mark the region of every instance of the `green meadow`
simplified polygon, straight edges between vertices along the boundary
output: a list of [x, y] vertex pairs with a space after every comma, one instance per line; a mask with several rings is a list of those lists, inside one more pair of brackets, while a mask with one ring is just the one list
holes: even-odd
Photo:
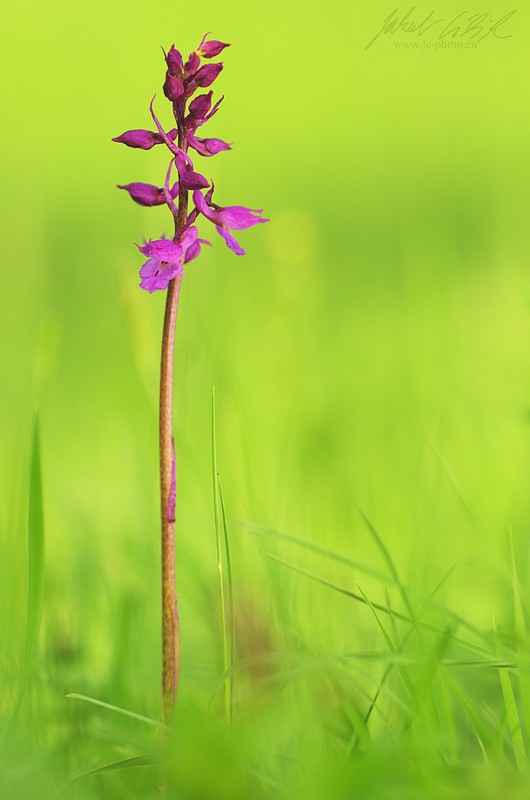
[[[176, 800], [522, 800], [530, 796], [529, 349], [529, 109], [526, 77], [529, 12], [496, 0], [480, 23], [456, 1], [415, 7], [405, 24], [381, 32], [393, 4], [241, 3], [70, 3], [12, 3], [2, 14], [1, 209], [3, 268], [0, 312], [0, 800], [150, 800], [165, 795]], [[161, 185], [167, 164], [166, 152], [130, 150], [109, 140], [130, 128], [151, 128], [148, 105], [154, 92], [161, 122], [169, 127], [161, 46], [192, 51], [206, 32], [233, 45], [223, 53], [224, 71], [212, 87], [223, 106], [203, 132], [233, 142], [233, 150], [196, 163], [215, 184], [217, 202], [262, 208], [271, 222], [238, 235], [248, 255], [237, 259], [205, 219], [199, 231], [214, 244], [185, 269], [176, 335], [174, 408], [177, 457], [177, 579], [182, 637], [182, 671], [173, 731], [161, 731], [160, 545], [158, 483], [158, 375], [164, 292], [149, 295], [137, 287], [142, 258], [134, 245], [171, 229], [167, 208], [141, 209], [115, 186], [139, 180]], [[215, 386], [215, 471], [212, 465], [212, 387]]]

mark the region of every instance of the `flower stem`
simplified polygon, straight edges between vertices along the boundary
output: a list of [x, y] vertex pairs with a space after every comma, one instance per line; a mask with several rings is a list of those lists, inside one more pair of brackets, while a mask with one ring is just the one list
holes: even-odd
[[180, 275], [169, 284], [167, 294], [162, 343], [160, 394], [160, 469], [161, 491], [162, 541], [162, 629], [163, 671], [162, 684], [163, 706], [162, 721], [168, 725], [172, 716], [177, 691], [180, 660], [180, 634], [177, 601], [175, 590], [175, 526], [174, 513], [170, 513], [170, 501], [172, 492], [173, 472], [173, 457], [172, 416], [174, 349], [175, 329], [180, 289]]
[[[176, 322], [182, 273], [169, 283], [166, 299], [162, 341], [161, 360], [159, 429], [160, 435], [160, 471], [162, 539], [162, 722], [170, 724], [173, 714], [177, 692], [180, 666], [180, 627], [175, 582], [175, 494], [176, 490], [175, 465], [176, 457], [172, 429], [174, 352]], [[179, 193], [178, 213], [175, 218], [175, 235], [187, 220], [188, 191], [182, 189]], [[186, 137], [183, 125], [179, 125], [179, 148], [186, 149]]]

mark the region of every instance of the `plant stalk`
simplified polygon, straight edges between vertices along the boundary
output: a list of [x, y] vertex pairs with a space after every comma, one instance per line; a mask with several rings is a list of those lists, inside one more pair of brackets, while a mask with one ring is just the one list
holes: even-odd
[[[176, 457], [173, 436], [172, 414], [173, 408], [173, 385], [175, 333], [182, 273], [169, 283], [166, 299], [161, 353], [160, 400], [159, 431], [160, 439], [160, 464], [162, 551], [162, 720], [164, 724], [171, 724], [177, 694], [180, 666], [180, 628], [175, 577], [175, 531]], [[180, 189], [178, 211], [175, 219], [175, 235], [187, 221], [188, 190]], [[179, 124], [179, 146], [184, 152], [187, 148], [186, 133], [183, 125]]]

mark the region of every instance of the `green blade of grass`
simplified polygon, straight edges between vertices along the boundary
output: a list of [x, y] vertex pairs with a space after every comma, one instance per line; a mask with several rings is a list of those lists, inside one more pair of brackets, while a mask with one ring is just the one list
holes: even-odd
[[44, 520], [39, 421], [36, 415], [34, 422], [32, 441], [29, 489], [28, 522], [28, 594], [27, 621], [23, 665], [23, 674], [24, 680], [28, 677], [35, 655], [42, 613], [44, 590], [44, 540]]
[[[392, 655], [399, 655], [399, 650], [397, 646], [383, 624], [374, 606], [358, 584], [357, 584], [360, 592], [366, 603], [372, 612], [377, 624], [381, 631], [389, 649]], [[400, 663], [396, 662], [396, 667], [410, 699], [415, 697], [415, 689], [407, 669]], [[391, 610], [387, 609], [388, 613], [392, 614]]]
[[294, 544], [321, 555], [371, 576], [383, 583], [394, 583], [393, 577], [372, 567], [356, 560], [351, 559], [314, 543], [284, 532], [278, 531], [274, 529], [254, 523], [240, 522], [238, 524], [241, 528], [260, 535], [266, 536]]
[[516, 633], [522, 645], [526, 642], [527, 635], [525, 619], [525, 614], [523, 604], [522, 593], [517, 568], [514, 543], [512, 527], [508, 527], [508, 536], [510, 553], [513, 590], [514, 621]]
[[[448, 579], [456, 567], [459, 562], [455, 562], [446, 572], [439, 581], [420, 611], [418, 618], [419, 622], [429, 606], [431, 605], [434, 598], [440, 589]], [[392, 665], [389, 664], [386, 669], [381, 679], [381, 682], [373, 698], [365, 717], [365, 722], [368, 722], [380, 696], [382, 687], [384, 686], [391, 673]], [[412, 626], [405, 635], [402, 642], [403, 647], [414, 631]]]
[[510, 735], [512, 741], [515, 758], [518, 769], [522, 772], [526, 770], [526, 765], [527, 761], [519, 714], [515, 697], [508, 670], [502, 668], [498, 670], [506, 712]]
[[358, 512], [377, 545], [398, 589], [405, 607], [415, 625], [415, 613], [411, 604], [407, 593], [400, 579], [397, 569], [391, 556], [382, 538], [377, 531], [375, 527], [361, 509], [357, 509]]
[[28, 580], [26, 625], [20, 681], [12, 714], [2, 742], [2, 747], [7, 746], [16, 727], [24, 694], [30, 678], [35, 658], [42, 614], [44, 591], [45, 549], [45, 538], [39, 422], [38, 415], [35, 415], [33, 425], [30, 458], [27, 527], [27, 576]]
[[[512, 528], [508, 527], [508, 536], [511, 562], [514, 626], [517, 639], [516, 651], [518, 663], [527, 664], [528, 637], [523, 597], [517, 566], [514, 540]], [[528, 739], [528, 727], [530, 723], [530, 688], [527, 673], [518, 671], [518, 680], [522, 712], [522, 722], [524, 726], [522, 733], [523, 740], [526, 751], [530, 743]]]
[[[486, 762], [496, 749], [497, 751], [494, 734], [490, 731], [480, 715], [475, 702], [470, 699], [458, 682], [446, 673], [446, 685], [453, 695], [458, 705], [467, 718], [470, 724], [484, 757]], [[496, 760], [501, 760], [501, 752], [495, 753]]]
[[171, 730], [170, 727], [156, 720], [120, 707], [102, 701], [88, 696], [76, 693], [70, 693], [65, 696], [68, 699], [79, 700], [123, 715], [144, 723], [151, 726], [166, 730]]
[[[504, 703], [510, 736], [512, 743], [516, 764], [519, 771], [525, 771], [527, 760], [522, 727], [518, 708], [509, 672], [507, 668], [499, 668], [499, 676]], [[492, 619], [494, 635], [498, 635], [495, 618], [494, 615]]]
[[225, 676], [224, 685], [224, 697], [225, 717], [227, 725], [231, 726], [231, 680], [229, 676], [230, 664], [224, 583], [224, 576], [220, 527], [221, 525], [219, 503], [219, 477], [217, 469], [216, 438], [216, 417], [215, 394], [215, 385], [212, 385], [212, 471], [214, 518], [216, 549], [219, 589], [223, 661], [223, 672]]
[[228, 662], [229, 677], [228, 681], [230, 714], [230, 720], [232, 720], [233, 708], [233, 673], [232, 668], [235, 662], [235, 621], [234, 606], [233, 583], [231, 555], [227, 519], [224, 498], [220, 476], [218, 474], [218, 487], [225, 549], [225, 556], [227, 572], [228, 592], [228, 598], [230, 625], [230, 654]]
[[[366, 606], [366, 600], [360, 595], [344, 587], [342, 587], [324, 578], [264, 550], [260, 550], [260, 553], [266, 557], [318, 583], [359, 602]], [[444, 630], [428, 623], [423, 623], [419, 621], [418, 617], [414, 620], [405, 614], [393, 610], [391, 611], [384, 605], [372, 601], [373, 607], [378, 611], [388, 615], [390, 613], [397, 619], [413, 626], [411, 632], [416, 628], [414, 626], [421, 626], [426, 630], [434, 632], [438, 634], [443, 634]], [[458, 637], [454, 636], [452, 640], [463, 648], [476, 655], [490, 658], [490, 653], [484, 649], [466, 641]]]
[[84, 777], [108, 772], [148, 766], [153, 766], [157, 764], [156, 759], [148, 754], [142, 754], [136, 756], [125, 758], [86, 770], [71, 777], [70, 780], [77, 780]]

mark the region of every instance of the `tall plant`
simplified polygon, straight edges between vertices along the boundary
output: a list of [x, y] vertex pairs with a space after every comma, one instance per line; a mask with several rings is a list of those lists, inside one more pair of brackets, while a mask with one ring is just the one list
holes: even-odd
[[[162, 690], [162, 720], [167, 723], [171, 720], [177, 692], [180, 662], [180, 630], [175, 583], [175, 535], [176, 457], [172, 425], [174, 347], [177, 313], [184, 265], [196, 258], [201, 253], [201, 246], [210, 242], [199, 237], [197, 223], [202, 216], [214, 225], [217, 232], [236, 255], [246, 254], [232, 233], [267, 221], [260, 211], [241, 206], [221, 206], [213, 201], [214, 184], [195, 169], [190, 153], [190, 149], [202, 157], [209, 157], [230, 149], [230, 144], [218, 138], [203, 138], [197, 135], [198, 130], [216, 114], [223, 98], [212, 104], [213, 90], [198, 94], [199, 90], [209, 88], [223, 68], [223, 63], [201, 63], [202, 59], [216, 58], [229, 44], [205, 37], [185, 61], [174, 45], [164, 55], [167, 66], [163, 91], [171, 105], [176, 127], [165, 130], [154, 112], [154, 97], [150, 104], [150, 112], [156, 131], [141, 129], [128, 130], [112, 140], [130, 147], [148, 150], [164, 144], [171, 153], [163, 187], [137, 182], [120, 185], [138, 205], [151, 207], [166, 204], [173, 218], [174, 231], [172, 236], [148, 241], [137, 248], [147, 259], [140, 269], [140, 287], [148, 292], [167, 291], [161, 350], [160, 398], [160, 471], [162, 550], [162, 639], [163, 661]], [[178, 174], [178, 180], [172, 184], [173, 169]]]

